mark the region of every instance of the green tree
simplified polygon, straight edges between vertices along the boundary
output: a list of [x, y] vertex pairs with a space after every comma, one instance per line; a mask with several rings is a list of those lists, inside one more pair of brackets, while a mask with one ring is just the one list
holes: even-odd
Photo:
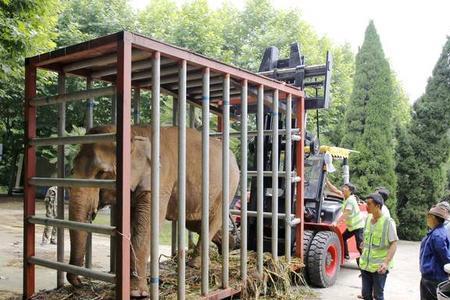
[[398, 154], [399, 160], [397, 171], [399, 180], [398, 201], [398, 213], [401, 224], [399, 228], [399, 234], [402, 238], [418, 240], [426, 234], [426, 225], [425, 218], [427, 210], [442, 198], [448, 185], [448, 178], [445, 172], [446, 164], [449, 160], [450, 148], [450, 138], [449, 134], [450, 124], [450, 38], [447, 38], [442, 53], [435, 66], [431, 77], [428, 82], [425, 94], [414, 104], [411, 124], [399, 144]]
[[[24, 93], [23, 82], [25, 58], [50, 50], [56, 45], [53, 41], [56, 36], [55, 26], [57, 21], [57, 14], [60, 9], [60, 2], [56, 0], [42, 0], [16, 1], [0, 0], [0, 108], [0, 134], [4, 149], [3, 159], [0, 163], [0, 185], [9, 185], [13, 177], [17, 155], [23, 151], [23, 130], [24, 126], [23, 113], [23, 97]], [[46, 80], [45, 76], [40, 80]]]
[[366, 29], [364, 41], [356, 57], [354, 84], [352, 95], [345, 116], [345, 134], [342, 141], [342, 145], [347, 148], [354, 149], [360, 152], [352, 157], [352, 181], [357, 184], [361, 194], [369, 194], [376, 186], [384, 186], [390, 190], [392, 195], [386, 204], [391, 210], [394, 216], [396, 211], [396, 180], [394, 154], [394, 129], [393, 120], [395, 103], [398, 99], [395, 94], [389, 64], [383, 52], [381, 43], [372, 20]]

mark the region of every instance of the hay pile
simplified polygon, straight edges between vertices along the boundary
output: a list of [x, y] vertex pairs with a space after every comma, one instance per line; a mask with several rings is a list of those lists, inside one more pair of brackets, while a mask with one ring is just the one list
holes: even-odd
[[[276, 264], [269, 253], [264, 255], [264, 273], [261, 279], [257, 274], [257, 257], [255, 252], [248, 252], [248, 280], [243, 284], [240, 279], [240, 255], [239, 250], [230, 252], [230, 267], [229, 271], [230, 287], [241, 291], [240, 296], [235, 298], [246, 299], [307, 299], [314, 297], [313, 293], [307, 286], [301, 273], [303, 265], [299, 259], [293, 258], [289, 265], [282, 256]], [[82, 287], [76, 289], [69, 285], [50, 291], [40, 291], [32, 300], [68, 300], [74, 299], [85, 300], [114, 299], [114, 285], [98, 281], [84, 279]], [[163, 257], [160, 266], [160, 299], [177, 299], [177, 258]], [[211, 291], [218, 290], [221, 286], [222, 259], [215, 247], [210, 247], [209, 285]], [[186, 299], [200, 299], [201, 270], [186, 266]], [[187, 254], [187, 261], [193, 254], [190, 250]], [[293, 292], [293, 287], [297, 285], [301, 286]]]

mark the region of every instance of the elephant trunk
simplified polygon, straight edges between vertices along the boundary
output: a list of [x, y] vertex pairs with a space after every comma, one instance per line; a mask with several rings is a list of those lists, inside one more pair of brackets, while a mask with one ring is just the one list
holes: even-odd
[[[99, 199], [99, 188], [72, 188], [70, 192], [69, 211], [69, 220], [72, 221], [81, 222], [85, 223], [91, 220], [92, 214], [95, 213]], [[70, 264], [77, 266], [81, 266], [83, 265], [86, 252], [87, 232], [86, 231], [70, 230], [70, 242], [71, 246], [70, 251]], [[72, 285], [77, 286], [81, 284], [81, 282], [78, 276], [74, 274], [68, 273], [67, 275], [67, 279]]]

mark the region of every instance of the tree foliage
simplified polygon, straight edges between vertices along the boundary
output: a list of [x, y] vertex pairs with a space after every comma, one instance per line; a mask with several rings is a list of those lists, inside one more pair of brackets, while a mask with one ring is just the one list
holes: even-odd
[[[20, 0], [16, 1], [0, 0], [0, 108], [0, 131], [1, 141], [4, 145], [3, 159], [0, 163], [0, 177], [2, 186], [11, 183], [13, 171], [18, 155], [23, 150], [23, 130], [24, 126], [23, 113], [23, 94], [24, 58], [52, 49], [55, 45], [54, 40], [56, 36], [55, 26], [59, 9], [59, 0], [32, 0], [26, 1]], [[45, 80], [45, 75], [41, 80]]]
[[[354, 64], [354, 58], [349, 46], [333, 44], [328, 38], [318, 36], [309, 24], [303, 20], [298, 10], [275, 9], [269, 0], [247, 0], [245, 7], [241, 10], [227, 2], [217, 9], [210, 8], [206, 0], [193, 0], [178, 6], [173, 0], [151, 0], [146, 8], [137, 12], [132, 9], [128, 0], [81, 0], [61, 1], [55, 0], [33, 1], [12, 1], [0, 0], [2, 17], [0, 21], [9, 26], [22, 19], [22, 8], [28, 7], [30, 21], [25, 21], [38, 28], [26, 27], [21, 37], [11, 30], [16, 36], [1, 41], [0, 54], [2, 58], [15, 46], [14, 41], [18, 40], [25, 44], [17, 49], [30, 47], [29, 51], [17, 52], [17, 65], [20, 70], [13, 80], [9, 68], [13, 65], [4, 58], [0, 62], [0, 77], [8, 78], [15, 88], [4, 88], [5, 85], [0, 86], [0, 98], [9, 97], [15, 99], [23, 99], [23, 76], [22, 69], [24, 57], [48, 51], [56, 47], [63, 47], [122, 30], [130, 30], [183, 47], [222, 61], [257, 72], [265, 48], [273, 45], [280, 49], [281, 57], [288, 57], [290, 43], [298, 41], [309, 65], [324, 63], [326, 51], [331, 50], [334, 57], [331, 110], [320, 112], [320, 120], [322, 136], [328, 142], [336, 144], [341, 140], [344, 111], [351, 93]], [[38, 136], [49, 136], [56, 133], [56, 107], [45, 107], [38, 110]], [[84, 127], [86, 122], [86, 102], [71, 102], [66, 105], [66, 130], [70, 131], [73, 126]], [[95, 99], [94, 115], [96, 124], [105, 124], [111, 121], [111, 99]], [[12, 108], [10, 112], [17, 123], [8, 121], [10, 130], [17, 130], [16, 139], [18, 143], [10, 148], [19, 153], [23, 135], [23, 119], [22, 112]], [[43, 78], [38, 84], [39, 94], [46, 95], [56, 94], [56, 76], [40, 72], [39, 77]], [[169, 97], [164, 97], [161, 106], [162, 113], [161, 120], [168, 125], [171, 119], [172, 103]], [[144, 123], [150, 121], [150, 92], [143, 92], [141, 110]], [[69, 92], [86, 88], [85, 80], [71, 77], [67, 79], [66, 87]], [[0, 174], [0, 184], [5, 184], [5, 176]], [[14, 166], [13, 161], [4, 165]], [[3, 16], [11, 18], [8, 22]], [[13, 143], [3, 142], [9, 146]]]
[[443, 197], [448, 186], [448, 178], [447, 171], [450, 152], [450, 37], [447, 41], [433, 71], [432, 76], [428, 82], [425, 94], [414, 104], [411, 124], [400, 140], [398, 152], [398, 161], [397, 171], [399, 175], [398, 206], [398, 213], [401, 224], [399, 228], [399, 234], [402, 238], [415, 240], [421, 238], [426, 232], [426, 211]]
[[393, 87], [392, 74], [387, 60], [382, 49], [381, 43], [372, 20], [366, 29], [364, 41], [356, 57], [354, 84], [353, 91], [345, 117], [345, 134], [342, 141], [342, 146], [360, 151], [351, 158], [352, 180], [356, 184], [363, 195], [371, 192], [378, 186], [383, 186], [389, 189], [393, 194], [386, 203], [395, 217], [395, 202], [396, 180], [394, 154], [394, 108], [398, 105], [394, 103], [399, 100]]

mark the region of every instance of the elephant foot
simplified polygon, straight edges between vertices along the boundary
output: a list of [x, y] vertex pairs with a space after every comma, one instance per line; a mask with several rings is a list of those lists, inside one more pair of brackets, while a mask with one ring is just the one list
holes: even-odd
[[77, 275], [69, 273], [67, 273], [66, 277], [68, 281], [72, 286], [77, 287], [81, 286], [82, 284], [80, 277]]
[[131, 288], [130, 297], [133, 298], [148, 298], [149, 296], [148, 288], [146, 280], [147, 279], [141, 280], [133, 278], [131, 280]]

